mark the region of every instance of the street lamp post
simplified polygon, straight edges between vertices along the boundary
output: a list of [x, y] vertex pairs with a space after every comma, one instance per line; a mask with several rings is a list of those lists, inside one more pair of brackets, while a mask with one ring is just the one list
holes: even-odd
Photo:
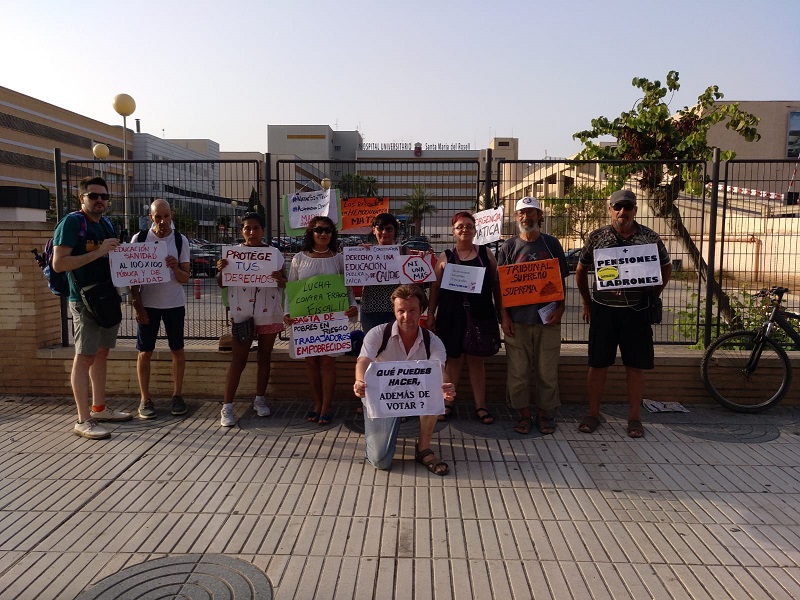
[[[116, 112], [123, 117], [123, 160], [127, 160], [127, 117], [135, 112], [136, 106], [134, 99], [129, 94], [119, 94], [114, 97], [113, 103], [113, 107]], [[127, 167], [126, 163], [123, 164], [124, 223], [123, 230], [123, 234], [127, 235], [129, 224], [130, 212], [129, 207], [128, 188]]]

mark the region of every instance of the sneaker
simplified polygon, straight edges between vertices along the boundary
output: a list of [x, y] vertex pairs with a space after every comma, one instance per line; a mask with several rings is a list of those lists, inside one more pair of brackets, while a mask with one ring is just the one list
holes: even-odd
[[138, 410], [138, 414], [141, 419], [152, 419], [156, 417], [156, 412], [153, 403], [151, 399], [141, 400]]
[[236, 418], [234, 412], [234, 406], [231, 402], [230, 404], [223, 404], [223, 407], [221, 411], [221, 418], [220, 425], [224, 427], [230, 427], [236, 425]]
[[267, 417], [271, 415], [271, 411], [266, 402], [266, 398], [259, 396], [255, 398], [253, 407], [259, 417]]
[[181, 396], [172, 396], [171, 415], [178, 416], [186, 414], [187, 410], [187, 406], [185, 402]]
[[110, 437], [110, 432], [100, 425], [99, 425], [95, 419], [90, 418], [83, 422], [76, 422], [74, 426], [74, 432], [76, 435], [90, 439], [104, 439]]
[[132, 414], [130, 413], [119, 411], [106, 407], [105, 409], [99, 412], [90, 411], [90, 417], [97, 421], [107, 421], [111, 422], [132, 420]]

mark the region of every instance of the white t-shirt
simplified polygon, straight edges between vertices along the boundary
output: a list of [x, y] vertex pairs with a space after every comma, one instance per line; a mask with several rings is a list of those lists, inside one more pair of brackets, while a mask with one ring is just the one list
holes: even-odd
[[[149, 308], [165, 309], [185, 306], [185, 294], [183, 286], [175, 277], [171, 269], [169, 273], [170, 280], [162, 283], [142, 285], [141, 290], [142, 306]], [[177, 257], [180, 264], [190, 263], [190, 250], [189, 243], [186, 237], [182, 235], [182, 246], [180, 258], [178, 254], [175, 239], [175, 233], [173, 229], [166, 238], [159, 238], [152, 229], [148, 229], [146, 240], [139, 240], [139, 232], [131, 238], [131, 243], [142, 242], [167, 244], [167, 255]]]
[[[417, 338], [407, 354], [399, 333], [398, 323], [395, 321], [388, 324], [381, 325], [370, 330], [365, 336], [359, 357], [365, 357], [375, 361], [397, 361], [428, 360], [421, 328], [418, 328]], [[444, 345], [440, 338], [434, 334], [430, 332], [430, 360], [438, 360], [443, 367], [447, 357]], [[377, 358], [376, 354], [383, 340], [384, 327], [391, 327], [392, 331], [386, 347]]]

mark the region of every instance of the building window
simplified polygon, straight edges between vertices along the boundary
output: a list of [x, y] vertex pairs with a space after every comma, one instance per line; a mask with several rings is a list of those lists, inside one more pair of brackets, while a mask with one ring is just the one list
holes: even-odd
[[341, 151], [341, 145], [335, 145], [334, 147], [334, 151]]

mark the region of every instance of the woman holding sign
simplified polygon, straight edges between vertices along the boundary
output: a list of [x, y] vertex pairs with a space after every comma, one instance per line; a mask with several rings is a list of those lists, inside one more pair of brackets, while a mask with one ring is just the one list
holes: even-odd
[[[228, 292], [232, 324], [232, 356], [226, 378], [220, 426], [230, 427], [236, 424], [233, 402], [243, 371], [247, 364], [251, 345], [255, 336], [258, 340], [256, 392], [254, 408], [259, 417], [269, 416], [271, 412], [266, 402], [266, 391], [271, 369], [271, 356], [276, 336], [285, 329], [282, 319], [283, 291], [287, 280], [283, 268], [270, 274], [270, 278], [276, 282], [275, 286], [267, 287], [239, 286], [229, 285]], [[262, 243], [264, 219], [258, 212], [248, 212], [242, 218], [241, 232], [245, 242], [240, 247], [260, 247], [273, 248]], [[217, 282], [219, 287], [223, 287], [223, 271], [228, 265], [227, 258], [220, 258], [217, 262]]]
[[[493, 295], [499, 293], [494, 284], [497, 270], [496, 258], [483, 246], [476, 246], [473, 242], [476, 232], [475, 220], [471, 213], [462, 210], [452, 218], [453, 233], [457, 245], [451, 250], [447, 250], [440, 255], [435, 268], [436, 280], [432, 285], [426, 326], [443, 341], [447, 352], [446, 372], [449, 380], [457, 384], [465, 356], [475, 403], [475, 412], [478, 419], [487, 426], [495, 421], [486, 406], [484, 356], [495, 354], [499, 349], [499, 331], [495, 302], [499, 303], [499, 297], [493, 299]], [[496, 344], [484, 350], [466, 344], [470, 343], [469, 336], [478, 328], [490, 332]], [[452, 411], [452, 404], [445, 404], [445, 413], [439, 420], [446, 420]]]
[[[302, 252], [297, 253], [292, 260], [288, 278], [288, 282], [303, 281], [319, 275], [341, 275], [342, 285], [344, 281], [344, 264], [343, 255], [337, 252], [338, 233], [332, 219], [322, 216], [316, 216], [308, 223], [303, 241]], [[335, 356], [343, 352], [330, 353], [304, 357], [311, 388], [314, 407], [307, 415], [307, 421], [327, 425], [332, 419], [332, 402], [336, 383]], [[359, 313], [353, 292], [348, 287], [347, 292], [349, 306], [343, 313], [349, 318], [355, 317]], [[288, 303], [284, 313], [284, 322], [289, 325], [300, 319], [291, 318]], [[313, 303], [309, 303], [307, 315], [319, 314], [314, 309]], [[321, 287], [319, 296], [323, 296], [326, 290]], [[323, 310], [323, 314], [335, 311]]]
[[[361, 298], [361, 323], [365, 334], [373, 328], [384, 323], [392, 323], [395, 319], [390, 295], [399, 284], [389, 284], [387, 285], [370, 285], [364, 287]], [[396, 240], [399, 229], [399, 223], [394, 215], [387, 213], [382, 213], [373, 218], [373, 233], [379, 246], [396, 245]]]

